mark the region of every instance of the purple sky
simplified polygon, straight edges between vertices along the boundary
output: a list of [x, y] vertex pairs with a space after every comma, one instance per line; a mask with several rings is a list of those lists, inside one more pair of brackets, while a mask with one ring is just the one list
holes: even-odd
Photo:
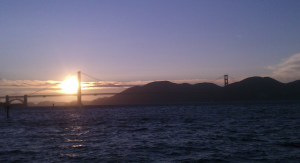
[[164, 0], [129, 0], [125, 1], [107, 0], [87, 0], [83, 1], [67, 0], [32, 1], [28, 0], [0, 0], [0, 78], [8, 80], [61, 80], [65, 77], [80, 70], [103, 80], [108, 81], [132, 81], [214, 79], [223, 75], [228, 74], [238, 79], [253, 76], [271, 76], [282, 81], [300, 79], [300, 0], [293, 0]]

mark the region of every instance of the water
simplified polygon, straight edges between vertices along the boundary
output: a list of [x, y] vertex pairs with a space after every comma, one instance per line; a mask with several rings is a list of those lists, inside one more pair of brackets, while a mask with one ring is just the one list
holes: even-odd
[[10, 113], [11, 118], [5, 118], [4, 108], [0, 110], [0, 162], [298, 162], [300, 158], [300, 104], [275, 104], [269, 105], [265, 104], [253, 105], [196, 105], [129, 106], [102, 107], [92, 108], [11, 108]]

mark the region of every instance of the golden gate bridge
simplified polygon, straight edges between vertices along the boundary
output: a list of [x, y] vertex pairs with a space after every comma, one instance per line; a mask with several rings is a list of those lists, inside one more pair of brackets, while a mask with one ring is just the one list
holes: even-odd
[[[69, 76], [65, 79], [67, 80], [73, 76], [77, 74], [77, 82], [76, 86], [77, 91], [73, 93], [62, 93], [61, 91], [58, 93], [52, 93], [60, 89], [60, 90], [63, 88], [58, 88], [58, 85], [60, 85], [63, 83], [57, 82], [51, 84], [47, 87], [39, 90], [27, 95], [27, 94], [22, 96], [18, 95], [14, 96], [5, 95], [7, 96], [0, 96], [0, 100], [5, 98], [5, 102], [0, 102], [0, 106], [4, 107], [7, 113], [7, 117], [9, 117], [9, 108], [12, 107], [28, 107], [28, 98], [49, 97], [75, 96], [77, 96], [77, 106], [82, 106], [82, 96], [98, 96], [96, 95], [110, 96], [122, 93], [123, 95], [122, 91], [136, 85], [126, 85], [110, 84], [106, 84], [101, 80], [85, 73], [80, 71], [79, 71]], [[227, 86], [229, 83], [229, 79], [231, 79], [233, 83], [238, 81], [228, 75], [224, 75], [211, 81], [208, 82], [211, 83], [215, 83], [216, 81], [224, 79], [224, 86]], [[89, 78], [89, 81], [84, 81], [83, 82], [82, 77], [87, 78]], [[20, 102], [18, 103], [14, 103], [15, 101]], [[103, 89], [105, 88], [110, 88], [108, 89]], [[48, 92], [46, 93], [42, 94], [44, 93], [42, 92]], [[92, 83], [91, 81], [90, 79], [92, 79]], [[49, 92], [50, 89], [50, 94]]]

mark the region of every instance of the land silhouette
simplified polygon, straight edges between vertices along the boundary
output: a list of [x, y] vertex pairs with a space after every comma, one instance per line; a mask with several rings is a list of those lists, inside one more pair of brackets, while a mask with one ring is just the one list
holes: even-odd
[[101, 98], [91, 101], [90, 105], [116, 105], [139, 104], [161, 104], [184, 103], [211, 102], [223, 102], [246, 101], [263, 101], [300, 100], [300, 80], [288, 83], [282, 83], [269, 77], [250, 77], [238, 82], [227, 85], [229, 86], [222, 87], [212, 83], [199, 83], [194, 85], [185, 83], [181, 84], [178, 84], [167, 81], [162, 81], [152, 82], [142, 86], [135, 86], [111, 97]]
[[[83, 105], [127, 105], [150, 104], [167, 104], [190, 103], [232, 102], [271, 101], [300, 101], [300, 79], [289, 83], [282, 83], [269, 77], [250, 77], [238, 82], [232, 83], [224, 87], [211, 83], [187, 84], [189, 83], [178, 84], [167, 81], [160, 81], [152, 82], [142, 86], [135, 86], [127, 89], [120, 93], [110, 97], [100, 98], [90, 101], [82, 101]], [[55, 106], [76, 106], [78, 101], [66, 102], [43, 101], [36, 104], [31, 102], [28, 103], [29, 106], [51, 106], [55, 103]]]

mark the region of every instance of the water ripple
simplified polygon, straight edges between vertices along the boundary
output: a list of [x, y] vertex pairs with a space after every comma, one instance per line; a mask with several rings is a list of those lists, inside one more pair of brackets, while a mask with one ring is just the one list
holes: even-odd
[[195, 105], [135, 106], [122, 106], [91, 108], [11, 108], [11, 118], [5, 118], [4, 113], [0, 121], [0, 162], [297, 162], [300, 158], [300, 125], [299, 121], [300, 115], [300, 105], [296, 104], [268, 105]]

